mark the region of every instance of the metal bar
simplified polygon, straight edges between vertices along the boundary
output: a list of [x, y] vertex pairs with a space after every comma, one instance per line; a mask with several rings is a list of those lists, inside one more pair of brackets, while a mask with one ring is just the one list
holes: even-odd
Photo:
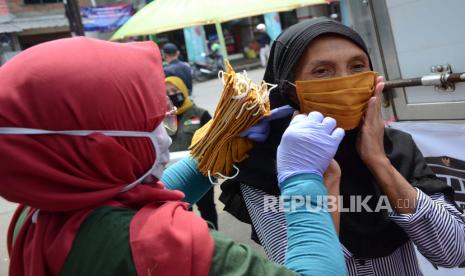
[[449, 73], [433, 74], [427, 75], [420, 77], [405, 79], [385, 81], [385, 89], [390, 89], [403, 87], [422, 86], [438, 86], [445, 85], [449, 83], [465, 82], [465, 72], [463, 73]]
[[402, 79], [398, 80], [394, 80], [386, 81], [385, 84], [385, 89], [399, 88], [401, 87], [422, 86], [421, 77], [418, 78]]
[[465, 82], [465, 72], [463, 73], [451, 73], [447, 79], [448, 82], [456, 83], [457, 82]]
[[79, 3], [75, 0], [64, 0], [63, 3], [65, 7], [65, 12], [69, 22], [71, 32], [78, 36], [84, 36], [84, 30], [81, 17]]
[[221, 24], [220, 22], [216, 22], [215, 24], [216, 32], [217, 30], [218, 40], [221, 46], [221, 51], [224, 59], [228, 60], [228, 58], [226, 46], [224, 37], [222, 29]]

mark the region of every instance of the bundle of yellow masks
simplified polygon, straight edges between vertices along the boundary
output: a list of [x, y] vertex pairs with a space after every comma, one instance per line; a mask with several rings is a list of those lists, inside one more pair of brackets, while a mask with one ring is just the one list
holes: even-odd
[[264, 82], [260, 85], [253, 83], [245, 74], [235, 73], [229, 63], [225, 60], [226, 70], [222, 75], [224, 85], [222, 95], [212, 119], [195, 133], [190, 148], [192, 157], [198, 161], [198, 167], [202, 174], [207, 175], [226, 177], [232, 175], [234, 163], [243, 161], [248, 157], [247, 152], [253, 148], [253, 142], [246, 138], [240, 137], [239, 134], [255, 124], [264, 116], [268, 116], [270, 111], [268, 85]]

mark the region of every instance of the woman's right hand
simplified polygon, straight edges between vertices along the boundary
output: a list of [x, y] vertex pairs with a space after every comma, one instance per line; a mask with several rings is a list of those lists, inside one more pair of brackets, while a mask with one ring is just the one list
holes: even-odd
[[324, 174], [324, 183], [327, 189], [328, 189], [328, 193], [331, 194], [330, 191], [337, 191], [339, 196], [339, 189], [341, 174], [341, 170], [339, 164], [333, 159], [330, 163], [327, 169]]
[[339, 205], [340, 186], [341, 170], [339, 164], [333, 159], [328, 167], [328, 168], [324, 174], [324, 184], [327, 189], [329, 197], [333, 198], [332, 204], [336, 204], [337, 209], [331, 212], [333, 222], [335, 226], [336, 232], [339, 233], [340, 220]]

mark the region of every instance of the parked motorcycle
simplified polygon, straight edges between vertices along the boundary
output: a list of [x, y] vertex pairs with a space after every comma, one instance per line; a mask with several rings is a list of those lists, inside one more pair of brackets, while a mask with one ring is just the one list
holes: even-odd
[[192, 65], [192, 73], [193, 77], [196, 81], [203, 82], [217, 77], [219, 71], [224, 69], [223, 58], [220, 54], [214, 53], [208, 55], [204, 54], [206, 62], [194, 62]]

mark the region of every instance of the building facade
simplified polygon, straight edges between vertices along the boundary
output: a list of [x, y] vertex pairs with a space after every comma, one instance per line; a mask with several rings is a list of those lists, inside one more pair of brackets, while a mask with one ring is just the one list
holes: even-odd
[[[40, 43], [52, 40], [71, 36], [68, 20], [65, 14], [65, 8], [62, 0], [0, 0], [0, 65], [18, 52]], [[87, 6], [91, 5], [90, 0], [79, 0], [80, 6]]]

